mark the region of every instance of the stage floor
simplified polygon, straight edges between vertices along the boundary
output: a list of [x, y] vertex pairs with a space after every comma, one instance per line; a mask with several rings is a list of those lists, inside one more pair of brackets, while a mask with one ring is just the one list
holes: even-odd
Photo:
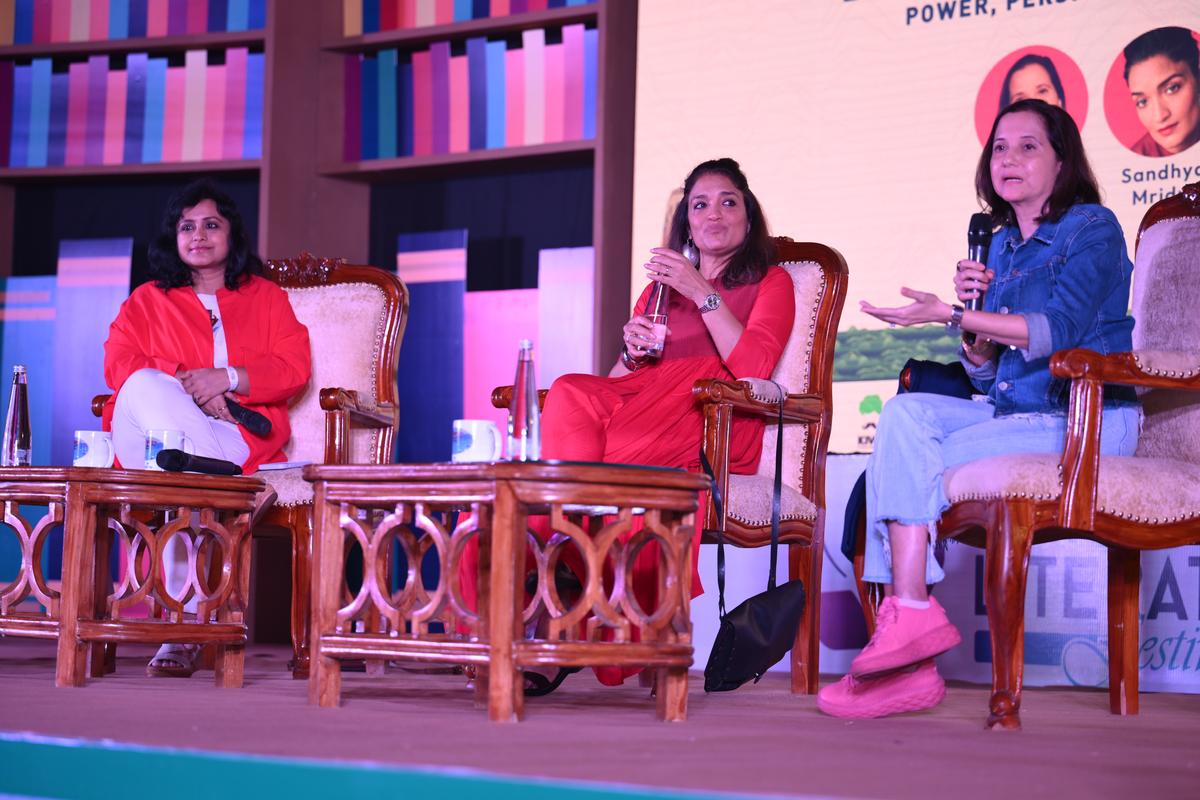
[[[173, 748], [441, 769], [450, 774], [465, 768], [505, 776], [623, 784], [651, 790], [869, 798], [928, 798], [969, 792], [973, 800], [1012, 797], [1195, 797], [1200, 776], [1194, 736], [1200, 719], [1200, 696], [1142, 694], [1140, 715], [1123, 718], [1108, 714], [1106, 693], [1093, 690], [1026, 690], [1022, 733], [984, 731], [987, 691], [981, 686], [952, 685], [943, 704], [934, 711], [882, 720], [850, 722], [822, 716], [811, 697], [789, 695], [784, 676], [775, 674], [730, 694], [705, 695], [696, 674], [686, 723], [664, 724], [653, 719], [653, 702], [635, 681], [618, 688], [603, 688], [588, 674], [572, 675], [554, 695], [527, 700], [525, 722], [515, 725], [490, 724], [459, 676], [419, 674], [392, 668], [381, 678], [345, 673], [341, 709], [321, 709], [307, 705], [306, 683], [291, 680], [284, 668], [287, 653], [282, 647], [251, 647], [243, 690], [218, 690], [207, 671], [186, 680], [145, 678], [143, 669], [151, 649], [134, 646], [121, 647], [117, 672], [82, 689], [54, 688], [52, 643], [0, 638], [0, 732]], [[23, 767], [10, 761], [0, 772]]]

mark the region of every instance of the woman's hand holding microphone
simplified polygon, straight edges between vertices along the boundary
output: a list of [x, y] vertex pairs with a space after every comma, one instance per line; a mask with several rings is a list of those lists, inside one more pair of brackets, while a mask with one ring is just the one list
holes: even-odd
[[[957, 263], [954, 279], [955, 290], [959, 301], [966, 305], [972, 300], [983, 296], [994, 276], [994, 272], [979, 262], [971, 260], [962, 260]], [[996, 352], [996, 345], [990, 340], [977, 336], [973, 342], [969, 343], [964, 339], [962, 345], [965, 355], [973, 364], [980, 365], [993, 358]]]

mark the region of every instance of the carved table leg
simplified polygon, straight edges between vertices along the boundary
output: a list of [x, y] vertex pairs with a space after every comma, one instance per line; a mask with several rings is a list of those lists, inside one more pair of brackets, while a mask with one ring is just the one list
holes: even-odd
[[78, 623], [81, 617], [87, 617], [94, 605], [94, 577], [96, 508], [84, 500], [82, 487], [71, 484], [67, 489], [64, 529], [63, 575], [55, 685], [62, 687], [84, 685], [87, 671], [87, 646], [78, 638]]
[[496, 722], [517, 722], [523, 715], [523, 682], [514, 660], [514, 643], [519, 638], [522, 625], [523, 583], [517, 578], [524, 575], [525, 547], [525, 516], [519, 512], [512, 487], [506, 483], [498, 481], [496, 487], [491, 542], [480, 541], [481, 547], [491, 549], [491, 562], [488, 606], [480, 606], [480, 612], [487, 615], [489, 640], [488, 698], [489, 718]]
[[309, 703], [334, 708], [340, 704], [341, 679], [340, 661], [322, 655], [321, 636], [335, 631], [337, 610], [342, 597], [344, 566], [344, 547], [339, 510], [324, 502], [323, 486], [318, 485], [314, 506], [313, 542], [310, 599], [312, 609], [310, 633], [311, 673], [309, 680]]
[[[94, 585], [90, 618], [101, 619], [106, 616], [108, 598], [112, 585], [110, 566], [110, 559], [113, 536], [107, 524], [97, 516], [95, 534]], [[115, 670], [116, 643], [92, 642], [89, 647], [90, 677], [99, 678]], [[112, 663], [110, 667], [110, 656]]]
[[291, 635], [293, 650], [291, 668], [294, 679], [308, 679], [310, 667], [311, 633], [310, 629], [312, 604], [316, 601], [309, 588], [312, 581], [312, 562], [314, 549], [313, 522], [314, 507], [304, 506], [294, 506], [289, 511], [289, 527], [292, 533], [292, 586], [291, 609]]

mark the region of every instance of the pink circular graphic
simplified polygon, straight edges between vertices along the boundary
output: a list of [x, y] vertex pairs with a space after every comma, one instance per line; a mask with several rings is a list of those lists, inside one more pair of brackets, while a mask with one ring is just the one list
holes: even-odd
[[[1088, 112], [1088, 92], [1082, 72], [1074, 60], [1056, 48], [1042, 45], [1033, 45], [1011, 52], [994, 65], [982, 82], [975, 105], [975, 124], [980, 143], [985, 145], [1000, 106], [1003, 85], [1014, 65], [1025, 56], [1038, 56], [1048, 59], [1061, 83], [1064, 106], [1078, 127], [1082, 130]], [[1034, 65], [1033, 69], [1044, 72], [1042, 65]], [[1025, 72], [1024, 66], [1018, 73]]]
[[[1105, 116], [1109, 127], [1113, 134], [1122, 145], [1134, 152], [1139, 152], [1134, 146], [1147, 136], [1147, 130], [1139, 119], [1132, 101], [1129, 88], [1124, 78], [1125, 56], [1122, 47], [1109, 71], [1105, 82], [1103, 98]], [[1200, 44], [1200, 33], [1192, 30], [1192, 35]]]

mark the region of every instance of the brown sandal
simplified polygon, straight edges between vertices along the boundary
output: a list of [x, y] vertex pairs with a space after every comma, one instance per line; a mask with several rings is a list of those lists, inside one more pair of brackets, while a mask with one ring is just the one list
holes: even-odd
[[201, 658], [202, 648], [198, 645], [168, 643], [162, 645], [158, 651], [146, 667], [146, 674], [150, 677], [163, 677], [188, 678], [198, 669]]

